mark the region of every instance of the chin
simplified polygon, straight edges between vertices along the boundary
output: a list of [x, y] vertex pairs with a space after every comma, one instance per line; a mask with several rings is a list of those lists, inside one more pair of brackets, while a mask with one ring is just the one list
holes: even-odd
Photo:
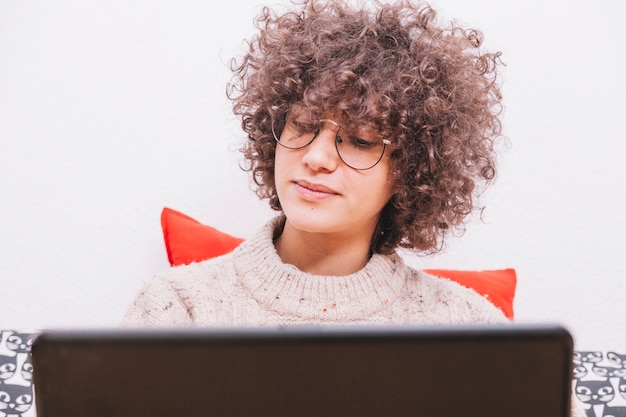
[[289, 213], [285, 213], [288, 222], [296, 229], [304, 232], [313, 233], [330, 233], [339, 231], [339, 225], [335, 224], [336, 220], [332, 216], [325, 215], [321, 213], [308, 212], [304, 213]]

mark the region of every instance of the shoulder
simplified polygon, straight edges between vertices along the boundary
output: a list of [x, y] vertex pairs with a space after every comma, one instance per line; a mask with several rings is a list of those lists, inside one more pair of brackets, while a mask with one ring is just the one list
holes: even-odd
[[494, 305], [489, 300], [472, 289], [465, 287], [458, 283], [444, 278], [437, 277], [409, 267], [410, 274], [407, 284], [411, 292], [418, 294], [422, 301], [427, 307], [431, 311], [444, 322], [457, 323], [503, 323], [508, 321], [501, 310]]
[[122, 322], [122, 327], [159, 327], [192, 325], [196, 323], [198, 316], [202, 315], [206, 305], [212, 298], [223, 299], [228, 288], [234, 288], [232, 268], [229, 254], [206, 261], [173, 267], [154, 276], [144, 283], [124, 318]]
[[272, 248], [272, 233], [277, 220], [270, 221], [259, 231], [236, 248], [233, 252], [207, 260], [191, 264], [172, 267], [150, 278], [144, 285], [135, 299], [123, 321], [123, 326], [170, 326], [216, 324], [229, 321], [234, 312], [246, 297], [246, 290], [242, 287], [239, 277], [242, 271], [247, 271], [263, 262], [264, 257]]

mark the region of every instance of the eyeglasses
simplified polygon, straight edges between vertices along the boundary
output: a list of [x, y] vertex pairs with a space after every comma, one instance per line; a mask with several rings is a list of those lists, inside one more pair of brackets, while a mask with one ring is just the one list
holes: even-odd
[[335, 146], [340, 159], [349, 166], [357, 170], [365, 170], [373, 168], [382, 159], [386, 146], [392, 143], [388, 140], [379, 138], [376, 130], [370, 127], [362, 127], [353, 132], [342, 127], [336, 121], [329, 119], [316, 119], [307, 117], [302, 112], [292, 111], [287, 116], [280, 136], [276, 134], [275, 126], [276, 122], [272, 122], [272, 133], [278, 144], [288, 149], [301, 149], [312, 143], [321, 131], [325, 124], [329, 124], [336, 129]]

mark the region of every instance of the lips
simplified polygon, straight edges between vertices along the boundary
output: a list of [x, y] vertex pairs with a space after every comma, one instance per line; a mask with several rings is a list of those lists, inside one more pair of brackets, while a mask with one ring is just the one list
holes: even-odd
[[310, 183], [310, 182], [303, 180], [294, 181], [295, 185], [298, 192], [301, 196], [307, 199], [317, 199], [326, 198], [334, 196], [339, 195], [339, 193], [331, 188], [321, 184]]

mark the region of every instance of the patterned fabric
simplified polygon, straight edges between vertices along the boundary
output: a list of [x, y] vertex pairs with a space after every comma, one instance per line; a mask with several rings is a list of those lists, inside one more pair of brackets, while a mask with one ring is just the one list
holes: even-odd
[[573, 391], [577, 400], [582, 403], [588, 417], [626, 417], [626, 352], [619, 353], [612, 351], [576, 351], [574, 357], [574, 368]]
[[32, 378], [31, 345], [37, 332], [23, 332], [8, 330], [0, 331], [0, 417], [31, 417], [36, 416], [35, 411]]
[[[626, 417], [626, 353], [620, 353], [612, 351], [576, 351], [574, 355], [574, 378], [572, 382], [575, 398], [585, 410], [587, 417]], [[32, 331], [28, 332], [8, 330], [0, 331], [0, 417], [36, 417], [34, 396], [32, 384], [31, 346], [37, 332]]]

